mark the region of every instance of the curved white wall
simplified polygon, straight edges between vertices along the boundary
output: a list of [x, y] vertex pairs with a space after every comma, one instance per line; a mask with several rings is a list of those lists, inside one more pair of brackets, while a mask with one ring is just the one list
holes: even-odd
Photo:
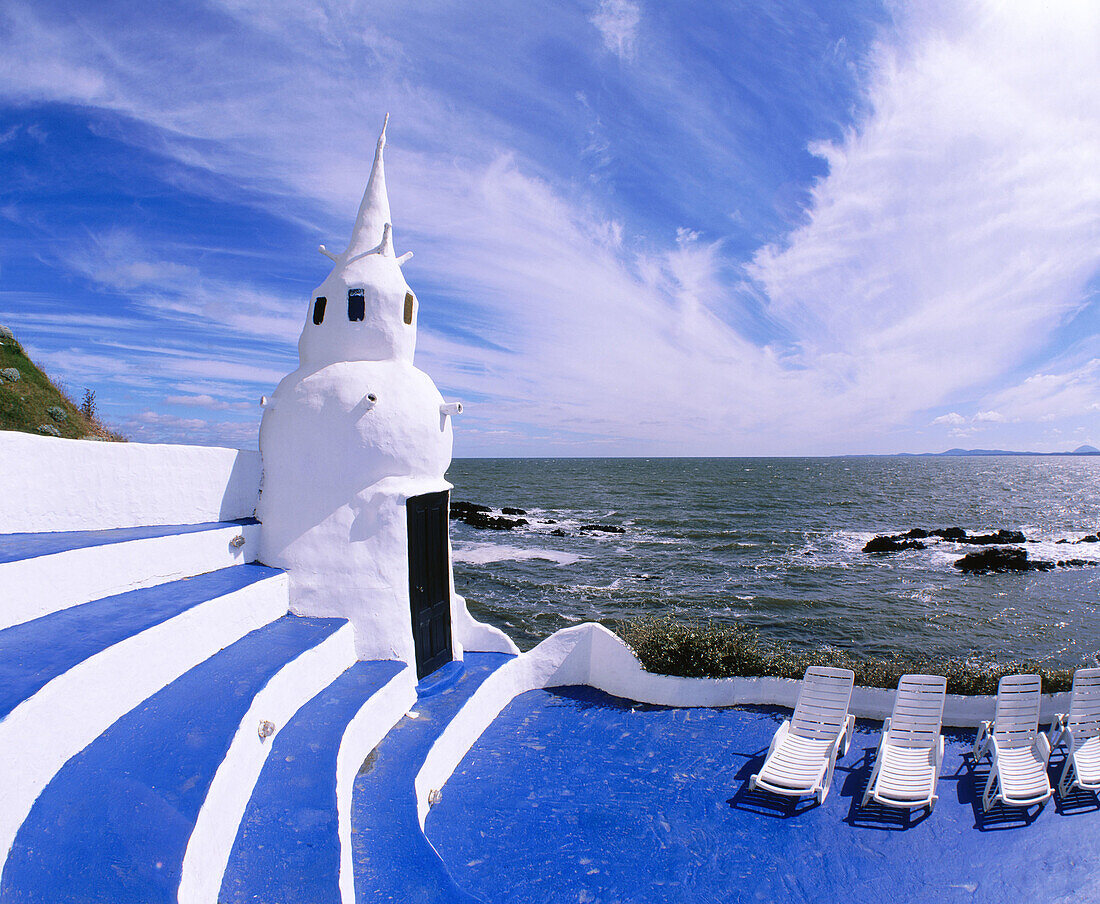
[[0, 482], [0, 533], [94, 530], [140, 526], [210, 522], [252, 517], [257, 503], [262, 468], [258, 452], [222, 448], [160, 444], [118, 443], [50, 438], [0, 430], [0, 459], [4, 464]]

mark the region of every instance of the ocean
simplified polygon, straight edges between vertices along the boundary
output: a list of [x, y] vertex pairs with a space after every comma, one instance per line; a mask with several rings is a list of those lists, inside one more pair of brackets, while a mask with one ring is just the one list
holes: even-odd
[[[1100, 543], [1074, 542], [1100, 531], [1100, 457], [900, 457], [681, 459], [459, 459], [446, 475], [455, 486], [451, 500], [525, 509], [529, 524], [512, 530], [479, 529], [452, 519], [455, 583], [475, 617], [501, 627], [525, 650], [560, 628], [590, 620], [613, 626], [620, 619], [657, 615], [752, 625], [765, 637], [803, 648], [829, 646], [859, 653], [1033, 659], [1061, 666], [1079, 666], [1100, 650], [1100, 567], [1060, 567], [1043, 572], [966, 575], [952, 566], [963, 554], [984, 548], [931, 539], [926, 549], [882, 554], [862, 553], [863, 544], [878, 534], [961, 526], [971, 534], [1010, 529], [1023, 531], [1030, 559], [1100, 561]], [[590, 524], [622, 527], [622, 534], [580, 530]]]

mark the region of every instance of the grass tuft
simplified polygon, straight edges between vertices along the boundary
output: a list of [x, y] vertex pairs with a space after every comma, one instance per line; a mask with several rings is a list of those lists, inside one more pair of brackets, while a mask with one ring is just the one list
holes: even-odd
[[837, 649], [795, 650], [762, 638], [757, 630], [741, 625], [697, 620], [680, 622], [668, 617], [645, 617], [617, 622], [614, 630], [633, 650], [648, 672], [683, 677], [715, 678], [764, 676], [799, 679], [810, 665], [825, 665], [851, 669], [859, 686], [895, 689], [900, 676], [909, 673], [939, 674], [947, 678], [947, 693], [966, 695], [995, 695], [998, 681], [1006, 674], [1040, 673], [1045, 694], [1070, 690], [1073, 669], [1052, 669], [1035, 662], [1000, 661], [993, 659], [942, 659], [897, 655], [890, 657], [860, 656]]

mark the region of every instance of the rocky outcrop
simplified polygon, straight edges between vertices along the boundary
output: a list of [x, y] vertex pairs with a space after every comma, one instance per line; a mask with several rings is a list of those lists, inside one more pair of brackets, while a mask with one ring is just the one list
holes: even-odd
[[890, 536], [876, 536], [865, 544], [862, 551], [868, 553], [880, 553], [895, 552], [910, 549], [926, 549], [926, 544], [914, 539], [902, 539]]
[[501, 510], [503, 515], [516, 516], [520, 516], [528, 514], [527, 511], [519, 508], [511, 507], [503, 507]]
[[625, 529], [618, 526], [603, 524], [584, 524], [579, 527], [579, 530], [585, 532], [595, 532], [614, 533], [621, 534], [625, 533]]
[[[459, 501], [450, 503], [450, 519], [459, 520], [473, 527], [483, 529], [508, 530], [528, 524], [527, 520], [523, 518], [513, 518], [493, 515], [490, 506], [473, 503]], [[504, 513], [516, 512], [521, 510], [505, 508]]]
[[1047, 571], [1055, 567], [1055, 563], [1041, 560], [1029, 560], [1027, 550], [1011, 547], [994, 547], [968, 554], [954, 563], [954, 567], [966, 573], [979, 574], [993, 572]]
[[977, 545], [995, 545], [1012, 544], [1028, 542], [1025, 536], [1019, 531], [1000, 529], [990, 534], [970, 535], [963, 529], [956, 526], [942, 529], [926, 530], [919, 528], [914, 528], [904, 533], [874, 536], [863, 548], [864, 553], [878, 553], [895, 552], [910, 549], [926, 549], [926, 544], [918, 541], [936, 538], [957, 543]]
[[465, 520], [471, 515], [478, 513], [487, 513], [491, 511], [489, 506], [473, 503], [461, 501], [452, 501], [450, 504], [450, 518], [457, 520]]

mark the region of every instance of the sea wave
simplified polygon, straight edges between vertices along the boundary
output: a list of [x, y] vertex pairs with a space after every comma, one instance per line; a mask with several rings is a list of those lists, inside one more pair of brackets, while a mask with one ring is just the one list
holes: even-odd
[[548, 561], [561, 566], [571, 565], [584, 558], [580, 555], [550, 549], [536, 548], [521, 548], [512, 546], [489, 544], [456, 544], [453, 549], [453, 561], [476, 565], [484, 565], [492, 562], [517, 561], [536, 559]]

